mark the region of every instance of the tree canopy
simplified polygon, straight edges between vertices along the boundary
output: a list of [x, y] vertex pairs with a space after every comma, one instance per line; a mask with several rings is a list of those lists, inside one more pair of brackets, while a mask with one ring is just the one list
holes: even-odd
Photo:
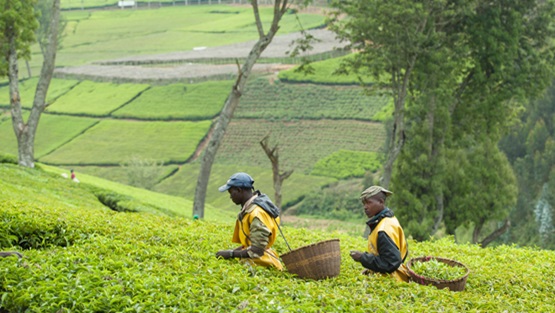
[[[360, 74], [371, 73], [376, 81], [376, 86], [393, 94], [395, 105], [390, 141], [388, 161], [384, 167], [384, 184], [389, 184], [389, 176], [396, 195], [392, 202], [410, 234], [417, 239], [426, 239], [441, 228], [452, 234], [457, 226], [471, 223], [474, 227], [473, 240], [481, 240], [480, 231], [486, 221], [503, 219], [515, 204], [516, 183], [506, 160], [501, 155], [496, 145], [527, 99], [537, 96], [549, 85], [553, 69], [553, 2], [532, 0], [516, 1], [495, 0], [491, 1], [427, 0], [416, 1], [398, 0], [384, 2], [375, 0], [334, 1], [336, 11], [332, 21], [335, 31], [358, 51], [354, 60], [343, 64], [342, 71], [353, 71]], [[469, 212], [463, 216], [456, 211], [463, 208]], [[477, 207], [468, 207], [471, 203], [481, 204]]]

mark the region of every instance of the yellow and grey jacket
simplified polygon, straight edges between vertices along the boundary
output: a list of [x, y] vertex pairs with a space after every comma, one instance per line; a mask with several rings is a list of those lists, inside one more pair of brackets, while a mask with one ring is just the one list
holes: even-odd
[[277, 225], [280, 221], [279, 217], [274, 218], [260, 206], [252, 202], [256, 196], [248, 201], [240, 212], [236, 221], [232, 242], [239, 243], [246, 249], [251, 246], [261, 247], [265, 249], [264, 255], [260, 256], [249, 249], [248, 253], [251, 258], [246, 260], [252, 260], [255, 264], [268, 267], [272, 266], [282, 271], [283, 267], [279, 259], [279, 255], [271, 248], [275, 241], [279, 230]]
[[409, 280], [408, 271], [404, 262], [408, 254], [408, 245], [402, 228], [399, 222], [390, 209], [386, 208], [377, 215], [370, 219], [367, 223], [371, 230], [368, 240], [368, 253], [364, 253], [361, 258], [361, 264], [366, 268], [373, 272], [382, 273], [388, 273], [397, 280], [406, 282]]

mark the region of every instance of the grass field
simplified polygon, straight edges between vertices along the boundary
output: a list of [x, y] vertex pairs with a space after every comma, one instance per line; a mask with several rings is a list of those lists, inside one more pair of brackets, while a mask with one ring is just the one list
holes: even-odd
[[82, 165], [97, 165], [101, 164], [112, 165], [117, 165], [128, 160], [131, 156], [152, 159], [166, 163], [173, 162], [185, 162], [194, 152], [201, 139], [205, 136], [210, 126], [211, 121], [193, 122], [146, 122], [111, 120], [104, 120], [85, 133], [48, 155], [40, 159], [43, 162], [51, 164]]
[[139, 96], [123, 107], [113, 112], [112, 116], [124, 118], [153, 119], [162, 120], [169, 119], [204, 120], [212, 118], [219, 114], [228, 95], [231, 89], [232, 81], [215, 81], [191, 85], [175, 84], [164, 86], [153, 86], [149, 89], [145, 91]]
[[[260, 78], [249, 83], [235, 115], [238, 118], [252, 118], [274, 120], [319, 119], [354, 119], [371, 121], [376, 120], [374, 116], [389, 102], [389, 97], [376, 95], [371, 96], [365, 94], [360, 86], [325, 86], [314, 84], [290, 84], [277, 81], [270, 83], [267, 78]], [[279, 95], [270, 98], [266, 95]]]
[[[48, 91], [46, 102], [51, 103], [59, 97], [67, 92], [80, 82], [76, 80], [66, 79], [52, 79]], [[30, 108], [33, 104], [38, 78], [34, 76], [34, 78], [22, 80], [19, 84], [20, 100], [21, 98], [22, 107], [26, 108]], [[0, 86], [0, 106], [5, 107], [9, 107], [10, 103], [9, 92], [9, 85]]]
[[[155, 54], [191, 50], [196, 47], [212, 47], [257, 39], [257, 32], [251, 6], [215, 5], [198, 5], [196, 6], [176, 6], [151, 9], [101, 10], [79, 10], [65, 11], [61, 14], [68, 21], [61, 47], [57, 52], [56, 66], [75, 66], [97, 61], [116, 59], [136, 55]], [[323, 25], [324, 19], [322, 15], [314, 14], [288, 14], [283, 17], [279, 33], [283, 34], [298, 31], [302, 28], [297, 21], [297, 15], [305, 30]], [[38, 74], [43, 59], [37, 45], [32, 52], [31, 68], [34, 76]], [[262, 6], [259, 12], [267, 28], [273, 11], [271, 7]], [[21, 61], [20, 69], [25, 69], [25, 64]]]
[[335, 73], [342, 62], [351, 58], [351, 54], [343, 57], [333, 58], [318, 62], [310, 63], [313, 73], [307, 73], [297, 70], [300, 68], [296, 67], [288, 70], [281, 71], [278, 75], [279, 79], [285, 82], [322, 84], [329, 85], [359, 85], [362, 83], [367, 84], [371, 84], [373, 81], [370, 75], [362, 75], [362, 82], [356, 74], [351, 73], [347, 75]]
[[148, 85], [142, 84], [118, 84], [84, 81], [73, 88], [70, 93], [67, 93], [59, 98], [48, 108], [48, 112], [93, 116], [106, 116], [124, 105], [140, 94], [143, 91], [148, 88]]
[[258, 142], [270, 133], [269, 143], [273, 148], [276, 144], [279, 148], [280, 165], [283, 170], [294, 169], [298, 172], [305, 174], [309, 174], [315, 163], [320, 159], [328, 156], [337, 150], [344, 149], [356, 151], [379, 152], [385, 140], [385, 131], [382, 124], [347, 120], [316, 120], [268, 121], [256, 119], [234, 119], [229, 125], [226, 135], [221, 145], [216, 159], [218, 163], [231, 165], [238, 164], [264, 167], [272, 165]]
[[[259, 167], [244, 165], [230, 165], [214, 164], [211, 175], [207, 191], [206, 201], [213, 206], [221, 209], [225, 209], [237, 212], [238, 207], [231, 202], [227, 192], [221, 193], [217, 189], [226, 182], [233, 173], [241, 171], [249, 173], [255, 181], [254, 186], [262, 192], [267, 194], [274, 199], [274, 193], [271, 166]], [[199, 162], [194, 163], [183, 165], [176, 174], [170, 177], [155, 187], [155, 191], [188, 198], [193, 199], [200, 166]], [[331, 178], [305, 175], [301, 173], [295, 172], [292, 176], [283, 182], [283, 206], [288, 206], [297, 201], [307, 192], [312, 192], [323, 186], [327, 185], [337, 180]]]
[[[42, 114], [38, 128], [35, 141], [35, 157], [39, 158], [48, 153], [55, 150], [67, 142], [76, 137], [99, 121], [93, 118], [87, 118], [67, 116], [61, 116], [49, 114]], [[1, 147], [0, 151], [12, 154], [17, 156], [17, 141], [14, 132], [11, 120], [6, 120], [0, 123], [0, 137]], [[24, 117], [26, 119], [29, 113], [26, 113]]]

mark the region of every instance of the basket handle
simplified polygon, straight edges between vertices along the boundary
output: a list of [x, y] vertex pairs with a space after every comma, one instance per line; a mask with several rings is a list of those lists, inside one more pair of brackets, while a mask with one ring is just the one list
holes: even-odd
[[274, 217], [274, 220], [276, 223], [280, 232], [280, 233], [284, 240], [286, 244], [289, 249], [290, 253], [292, 250], [285, 237], [279, 224], [275, 219]]

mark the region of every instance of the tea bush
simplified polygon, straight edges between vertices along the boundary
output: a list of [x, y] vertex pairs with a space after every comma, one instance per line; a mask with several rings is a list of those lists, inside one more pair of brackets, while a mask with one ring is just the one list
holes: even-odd
[[[0, 241], [4, 250], [18, 250], [25, 256], [21, 259], [10, 257], [0, 259], [0, 309], [9, 312], [236, 312], [241, 311], [262, 312], [554, 312], [555, 304], [549, 299], [555, 293], [555, 252], [514, 246], [480, 247], [476, 245], [456, 245], [452, 237], [421, 242], [409, 239], [410, 257], [433, 255], [458, 260], [471, 270], [464, 292], [453, 292], [413, 283], [397, 283], [390, 277], [378, 275], [361, 275], [362, 266], [350, 259], [349, 250], [367, 250], [366, 239], [335, 232], [323, 232], [281, 227], [291, 249], [333, 238], [339, 238], [341, 247], [341, 271], [338, 277], [320, 281], [300, 279], [287, 272], [250, 266], [237, 260], [215, 259], [216, 250], [236, 247], [230, 241], [234, 224], [143, 213], [121, 213], [105, 208], [87, 188], [56, 175], [7, 164], [0, 164], [0, 174], [10, 181], [0, 180], [0, 214], [3, 222], [0, 231]], [[289, 250], [281, 236], [274, 246], [281, 255]], [[19, 245], [13, 236], [20, 236], [35, 245]], [[8, 235], [8, 229], [18, 230]]]
[[379, 154], [375, 152], [354, 151], [344, 150], [338, 150], [327, 157], [320, 159], [314, 166], [311, 175], [327, 176], [341, 179], [355, 177], [363, 177], [366, 172], [375, 172], [381, 167], [381, 162], [379, 159]]

